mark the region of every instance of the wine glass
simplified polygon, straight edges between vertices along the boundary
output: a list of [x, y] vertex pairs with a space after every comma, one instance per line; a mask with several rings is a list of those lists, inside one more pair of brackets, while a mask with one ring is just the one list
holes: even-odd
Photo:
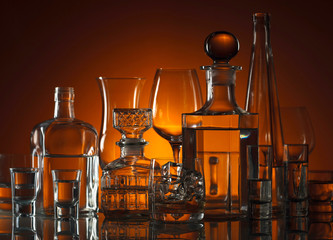
[[284, 144], [308, 144], [308, 153], [312, 152], [315, 146], [315, 136], [313, 128], [311, 122], [310, 115], [305, 107], [281, 107], [280, 110], [283, 130]]
[[173, 156], [176, 163], [179, 163], [180, 151], [182, 144], [182, 121], [181, 114], [193, 112], [199, 109], [202, 105], [202, 99], [199, 81], [195, 69], [165, 69], [159, 68], [156, 72], [153, 85], [150, 96], [149, 107], [152, 108], [153, 118], [153, 128], [159, 135], [169, 141], [173, 151]]

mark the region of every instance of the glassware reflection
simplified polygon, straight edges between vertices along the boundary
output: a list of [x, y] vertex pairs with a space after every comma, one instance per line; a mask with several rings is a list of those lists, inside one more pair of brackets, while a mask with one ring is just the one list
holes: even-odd
[[[175, 239], [190, 240], [195, 239], [199, 240], [206, 239], [205, 236], [205, 228], [203, 223], [177, 224], [159, 223], [151, 222], [149, 228], [149, 239]], [[213, 238], [206, 238], [209, 239], [215, 239]]]
[[333, 239], [333, 214], [331, 213], [318, 213], [316, 214], [311, 214], [309, 217], [309, 231], [308, 235], [309, 239]]
[[36, 217], [34, 216], [14, 216], [13, 214], [12, 221], [12, 239], [28, 239], [35, 240], [40, 239], [37, 234], [36, 223]]
[[79, 227], [78, 220], [73, 218], [68, 218], [66, 219], [55, 219], [54, 222], [54, 238], [55, 240], [66, 239], [80, 239], [79, 234]]
[[105, 218], [103, 222], [101, 230], [101, 238], [102, 240], [113, 239], [126, 239], [130, 240], [139, 239], [148, 239], [149, 233], [149, 222], [144, 220], [127, 221], [123, 221], [115, 219], [109, 219]]
[[285, 238], [283, 239], [308, 239], [308, 224], [309, 222], [307, 217], [290, 217], [285, 220], [286, 228], [285, 234]]
[[251, 220], [249, 223], [249, 235], [250, 239], [272, 239], [272, 220], [268, 219], [270, 220]]
[[205, 233], [206, 239], [222, 239], [220, 240], [227, 239], [248, 239], [246, 238], [241, 238], [243, 235], [247, 237], [248, 237], [247, 231], [245, 227], [241, 232], [241, 228], [240, 226], [244, 227], [244, 223], [237, 221], [222, 221], [220, 222], [205, 222]]

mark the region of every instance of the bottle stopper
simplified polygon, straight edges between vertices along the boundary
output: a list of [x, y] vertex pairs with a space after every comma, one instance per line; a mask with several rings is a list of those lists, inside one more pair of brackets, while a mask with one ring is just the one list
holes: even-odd
[[212, 33], [206, 38], [204, 47], [205, 49], [206, 54], [215, 62], [213, 63], [224, 63], [228, 64], [229, 61], [238, 53], [239, 49], [239, 42], [237, 38], [232, 34], [228, 32], [224, 31], [218, 31]]

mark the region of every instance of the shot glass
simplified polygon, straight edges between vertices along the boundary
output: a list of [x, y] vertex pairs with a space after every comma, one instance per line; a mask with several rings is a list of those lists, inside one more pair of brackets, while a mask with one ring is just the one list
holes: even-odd
[[12, 219], [12, 239], [39, 239], [38, 237], [36, 225], [36, 217], [34, 216], [13, 216]]
[[12, 203], [12, 212], [14, 216], [34, 216], [36, 212], [36, 201], [38, 186], [37, 182], [38, 182], [38, 168], [10, 168], [11, 178]]
[[54, 219], [54, 240], [67, 239], [75, 240], [79, 240], [80, 239], [79, 228], [79, 224], [78, 219], [71, 218], [67, 218], [65, 219]]
[[318, 213], [333, 213], [333, 171], [315, 171], [308, 171], [308, 178], [309, 208], [309, 212]]
[[247, 148], [248, 176], [247, 175], [248, 182], [248, 213], [250, 219], [270, 219], [272, 215], [272, 160], [273, 156], [272, 147], [268, 145], [248, 145]]
[[285, 193], [286, 209], [286, 215], [290, 217], [304, 217], [308, 215], [308, 185], [307, 181], [308, 175], [308, 144], [284, 144], [284, 152], [285, 174], [284, 178], [286, 189]]
[[0, 154], [0, 167], [1, 165], [0, 172], [0, 214], [3, 215], [8, 215], [8, 216], [12, 214], [12, 202], [11, 183], [11, 179], [10, 168], [30, 168], [35, 167], [31, 155], [21, 154]]
[[67, 169], [60, 169], [58, 170], [52, 170], [53, 185], [54, 195], [54, 216], [56, 219], [63, 218], [69, 218], [78, 219], [79, 211], [80, 182], [81, 178], [81, 170], [77, 170], [75, 169], [71, 170]]
[[187, 161], [187, 167], [179, 163], [175, 163], [174, 160], [156, 159], [152, 159], [150, 165], [149, 188], [149, 207], [151, 219], [156, 222], [168, 222], [172, 223], [179, 222], [197, 222], [203, 219], [204, 215], [205, 193], [205, 186], [204, 181], [203, 168], [201, 159], [195, 159], [192, 161]]

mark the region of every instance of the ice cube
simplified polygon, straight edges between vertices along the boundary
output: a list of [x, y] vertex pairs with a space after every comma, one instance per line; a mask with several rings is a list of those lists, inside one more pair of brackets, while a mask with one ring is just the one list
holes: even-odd
[[182, 176], [183, 174], [183, 169], [182, 164], [172, 162], [168, 162], [162, 166], [162, 170], [161, 173], [163, 177], [172, 176]]

